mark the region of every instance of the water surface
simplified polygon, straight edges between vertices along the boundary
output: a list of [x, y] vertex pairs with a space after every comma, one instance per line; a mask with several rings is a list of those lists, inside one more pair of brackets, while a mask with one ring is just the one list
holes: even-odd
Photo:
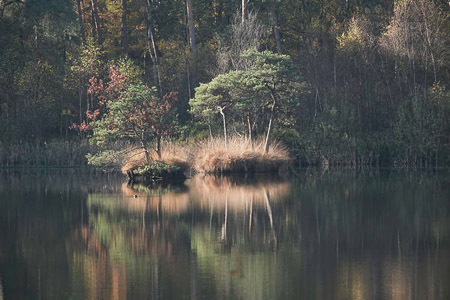
[[43, 172], [0, 172], [0, 299], [450, 299], [450, 177], [448, 172], [364, 171], [302, 172], [294, 178], [229, 178], [197, 177], [189, 180], [182, 186], [161, 186], [153, 188], [138, 185], [128, 186], [122, 176], [86, 174], [66, 170]]

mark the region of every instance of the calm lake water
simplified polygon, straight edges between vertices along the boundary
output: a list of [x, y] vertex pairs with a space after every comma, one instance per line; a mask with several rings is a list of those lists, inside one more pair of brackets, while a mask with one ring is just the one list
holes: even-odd
[[108, 175], [79, 174], [75, 171], [55, 171], [43, 172], [0, 172], [0, 299], [404, 299], [450, 299], [450, 176], [449, 172], [379, 171], [301, 172], [298, 176], [287, 178], [196, 178], [188, 180], [183, 186], [168, 186], [151, 189], [144, 186], [127, 186], [124, 177]]

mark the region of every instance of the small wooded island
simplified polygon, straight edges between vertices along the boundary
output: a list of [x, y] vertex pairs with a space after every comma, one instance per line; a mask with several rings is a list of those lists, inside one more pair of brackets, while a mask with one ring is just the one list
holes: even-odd
[[[269, 51], [259, 52], [255, 50], [250, 50], [243, 53], [241, 57], [249, 66], [246, 71], [230, 71], [218, 76], [208, 83], [200, 85], [196, 90], [196, 97], [190, 100], [191, 111], [195, 117], [212, 121], [216, 115], [220, 113], [223, 126], [223, 141], [211, 136], [194, 143], [176, 146], [172, 143], [162, 143], [176, 130], [175, 123], [176, 117], [173, 108], [178, 99], [177, 93], [172, 92], [160, 97], [157, 89], [148, 87], [142, 83], [136, 67], [128, 61], [123, 61], [116, 65], [110, 65], [108, 80], [103, 80], [95, 77], [90, 80], [89, 93], [99, 101], [99, 108], [87, 114], [89, 123], [73, 124], [70, 128], [77, 129], [81, 134], [92, 130], [91, 141], [95, 142], [100, 149], [97, 153], [89, 155], [89, 163], [96, 166], [109, 165], [122, 156], [122, 172], [128, 175], [130, 181], [156, 179], [161, 180], [181, 178], [188, 168], [204, 173], [261, 172], [277, 172], [288, 164], [290, 157], [284, 147], [272, 141], [273, 130], [278, 119], [296, 107], [302, 94], [307, 93], [308, 87], [297, 73], [289, 56], [276, 54]], [[227, 125], [227, 117], [235, 117], [243, 114], [247, 123], [247, 131], [244, 135], [229, 137]], [[261, 122], [258, 126], [265, 126], [265, 139], [254, 140], [253, 133], [254, 121], [263, 110], [267, 110], [267, 126]], [[151, 150], [148, 145], [153, 145]]]
[[140, 178], [155, 179], [179, 177], [188, 170], [198, 173], [261, 172], [277, 172], [289, 166], [358, 166], [435, 167], [448, 165], [450, 161], [450, 128], [449, 7], [446, 1], [407, 0], [395, 1], [221, 1], [61, 0], [0, 0], [0, 166], [9, 168], [37, 166], [50, 167], [91, 165], [103, 169], [121, 170], [133, 180]]

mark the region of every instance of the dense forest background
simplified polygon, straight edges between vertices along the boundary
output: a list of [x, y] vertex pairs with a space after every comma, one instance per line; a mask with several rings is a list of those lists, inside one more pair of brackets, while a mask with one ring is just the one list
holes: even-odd
[[[172, 131], [169, 139], [180, 141], [195, 140], [222, 133], [220, 115], [210, 120], [199, 119], [190, 111], [189, 100], [195, 97], [195, 88], [230, 70], [241, 68], [240, 52], [251, 48], [289, 55], [308, 87], [274, 130], [275, 137], [286, 145], [298, 163], [314, 164], [324, 160], [341, 164], [384, 164], [427, 166], [448, 164], [450, 155], [450, 94], [448, 87], [450, 74], [449, 3], [443, 0], [332, 0], [328, 1], [306, 0], [164, 0], [0, 0], [0, 165], [39, 164], [51, 148], [54, 164], [82, 164], [85, 160], [85, 152], [93, 150], [87, 138], [68, 128], [73, 123], [89, 122], [85, 111], [93, 111], [99, 107], [98, 101], [89, 91], [91, 77], [108, 78], [109, 65], [132, 65], [147, 85], [155, 87], [162, 96], [177, 91], [176, 114], [176, 130]], [[230, 120], [230, 133], [245, 134], [240, 125], [246, 123], [237, 116]], [[255, 135], [264, 133], [255, 126]], [[267, 117], [261, 112], [261, 120]]]

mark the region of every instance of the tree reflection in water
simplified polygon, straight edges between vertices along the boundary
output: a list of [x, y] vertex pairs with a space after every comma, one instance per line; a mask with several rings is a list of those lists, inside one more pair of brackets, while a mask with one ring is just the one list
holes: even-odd
[[[184, 186], [168, 186], [151, 188], [140, 185], [131, 186], [123, 184], [121, 194], [92, 193], [88, 195], [89, 222], [73, 232], [73, 237], [81, 239], [85, 245], [83, 251], [77, 253], [73, 272], [87, 275], [85, 279], [86, 292], [89, 298], [106, 297], [120, 298], [128, 293], [138, 296], [146, 296], [149, 290], [142, 287], [154, 287], [151, 291], [157, 297], [162, 295], [161, 285], [175, 286], [178, 293], [192, 294], [194, 282], [198, 280], [197, 262], [205, 249], [195, 249], [205, 243], [205, 238], [212, 244], [208, 251], [229, 253], [242, 237], [240, 230], [242, 224], [245, 228], [245, 239], [251, 240], [252, 230], [259, 229], [255, 235], [261, 236], [257, 241], [261, 246], [276, 239], [272, 215], [271, 206], [279, 205], [290, 189], [290, 183], [267, 181], [249, 181], [239, 183], [231, 178], [197, 177], [186, 182]], [[144, 273], [153, 274], [145, 279], [138, 275]], [[106, 282], [107, 289], [100, 289], [99, 284]], [[243, 274], [241, 270], [235, 269], [231, 273]], [[171, 280], [163, 282], [168, 273]], [[206, 227], [209, 235], [203, 237]], [[135, 279], [143, 282], [126, 282]], [[97, 295], [103, 290], [107, 294]], [[259, 216], [252, 220], [251, 215]]]
[[449, 295], [450, 261], [450, 198], [448, 174], [416, 172], [357, 173], [353, 172], [328, 172], [321, 174], [304, 173], [295, 179], [212, 177], [195, 177], [181, 186], [126, 186], [120, 178], [116, 180], [89, 177], [89, 185], [79, 178], [49, 177], [7, 178], [0, 187], [0, 223], [2, 235], [0, 242], [0, 273], [5, 298], [86, 299], [178, 299], [182, 298], [293, 299], [300, 297], [312, 299], [444, 299]]
[[0, 300], [3, 300], [3, 290], [2, 286], [1, 277], [0, 279]]

